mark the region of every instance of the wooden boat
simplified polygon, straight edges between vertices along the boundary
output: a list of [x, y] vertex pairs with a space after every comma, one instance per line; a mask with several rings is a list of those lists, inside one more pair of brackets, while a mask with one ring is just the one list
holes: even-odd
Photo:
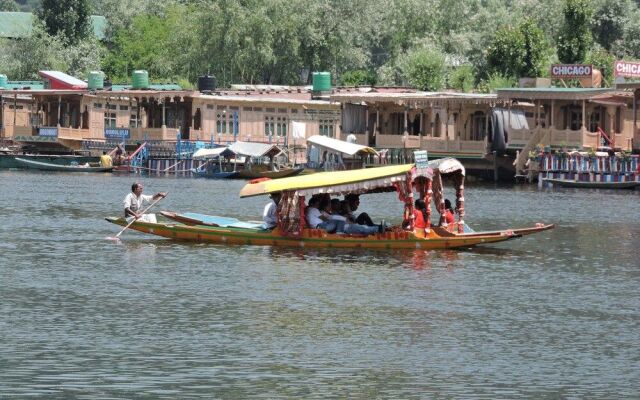
[[[272, 230], [263, 230], [258, 224], [244, 223], [235, 219], [192, 213], [180, 213], [162, 212], [171, 221], [151, 223], [139, 221], [133, 223], [129, 228], [169, 239], [227, 244], [338, 248], [403, 249], [440, 249], [466, 247], [504, 241], [554, 228], [551, 224], [539, 224], [529, 228], [464, 233], [464, 200], [463, 195], [464, 167], [455, 159], [443, 159], [418, 167], [412, 164], [365, 169], [322, 173], [249, 183], [240, 191], [240, 198], [281, 192], [282, 196], [278, 209], [278, 226]], [[431, 200], [442, 212], [444, 205], [441, 176], [451, 178], [456, 186], [456, 208], [459, 218], [455, 225], [432, 227], [427, 217], [427, 228], [423, 230], [414, 229], [412, 218], [405, 218], [405, 224], [390, 227], [384, 232], [366, 236], [340, 233], [331, 233], [306, 226], [304, 215], [305, 199], [315, 195], [336, 195], [377, 193], [387, 191], [396, 191], [405, 204], [405, 216], [413, 216], [413, 191], [426, 200], [428, 216], [430, 216]], [[106, 221], [123, 226], [127, 224], [126, 219], [111, 217]]]
[[[194, 159], [205, 159], [209, 161], [199, 168], [191, 171], [197, 176], [213, 179], [251, 179], [266, 178], [275, 179], [299, 175], [305, 168], [285, 168], [275, 169], [273, 161], [274, 157], [282, 153], [281, 149], [274, 145], [261, 143], [243, 142], [236, 142], [227, 147], [200, 150], [194, 154]], [[268, 159], [269, 163], [262, 163], [263, 159]]]
[[236, 175], [232, 178], [247, 179], [267, 178], [274, 179], [283, 178], [297, 175], [301, 173], [304, 169], [303, 167], [293, 168], [285, 168], [275, 171], [266, 169], [266, 165], [262, 170], [259, 168], [245, 169], [238, 171]]
[[601, 182], [581, 181], [558, 179], [544, 178], [544, 182], [563, 187], [572, 188], [580, 188], [603, 189], [633, 189], [636, 187], [640, 186], [640, 182], [633, 181], [617, 182]]
[[82, 172], [112, 172], [113, 167], [90, 166], [82, 165], [62, 165], [31, 160], [17, 157], [16, 156], [15, 160], [18, 164], [26, 168], [30, 169], [34, 169], [48, 171]]

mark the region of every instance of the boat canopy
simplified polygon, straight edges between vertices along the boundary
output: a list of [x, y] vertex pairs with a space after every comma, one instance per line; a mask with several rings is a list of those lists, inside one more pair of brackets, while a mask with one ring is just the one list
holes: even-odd
[[316, 146], [324, 150], [328, 150], [336, 153], [340, 153], [350, 157], [353, 157], [357, 155], [371, 154], [378, 155], [377, 151], [371, 147], [365, 146], [336, 139], [320, 135], [315, 135], [306, 139], [308, 144], [309, 143]]
[[[393, 186], [394, 182], [406, 181], [408, 173], [414, 168], [414, 164], [407, 164], [383, 167], [343, 171], [323, 172], [313, 174], [247, 184], [240, 192], [240, 197], [247, 197], [287, 191], [295, 191], [298, 196], [308, 196], [323, 193], [337, 194], [352, 193], [364, 193], [381, 189], [395, 190]], [[431, 169], [429, 169], [421, 173], [431, 178]]]
[[277, 156], [283, 152], [278, 146], [270, 144], [249, 142], [242, 142], [238, 141], [230, 145], [228, 149], [234, 153], [239, 155], [258, 158], [263, 157], [269, 157], [269, 158]]
[[429, 167], [443, 175], [458, 173], [465, 177], [466, 172], [464, 167], [457, 159], [453, 158], [443, 158], [428, 162]]
[[212, 159], [217, 158], [221, 156], [226, 157], [231, 156], [235, 154], [226, 147], [218, 147], [211, 149], [204, 149], [206, 148], [199, 149], [193, 153], [192, 159]]

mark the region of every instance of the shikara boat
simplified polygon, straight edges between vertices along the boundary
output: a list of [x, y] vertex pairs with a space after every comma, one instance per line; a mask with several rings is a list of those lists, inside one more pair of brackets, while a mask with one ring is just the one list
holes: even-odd
[[557, 179], [545, 178], [544, 182], [551, 184], [569, 188], [579, 188], [602, 189], [633, 189], [636, 187], [640, 186], [640, 182], [633, 181], [617, 182], [603, 182], [581, 181], [571, 180]]
[[[334, 172], [328, 172], [250, 183], [241, 190], [240, 197], [245, 197], [281, 193], [282, 197], [278, 207], [278, 226], [272, 230], [264, 230], [258, 224], [242, 222], [234, 219], [191, 213], [161, 213], [171, 221], [154, 223], [135, 222], [129, 227], [138, 231], [176, 240], [230, 244], [338, 248], [403, 249], [438, 249], [468, 247], [476, 245], [501, 242], [553, 228], [552, 224], [539, 224], [527, 228], [480, 232], [464, 232], [464, 168], [456, 159], [441, 159], [419, 167], [413, 164]], [[307, 226], [304, 216], [305, 200], [315, 195], [330, 195], [364, 194], [396, 191], [404, 204], [404, 224], [390, 227], [384, 232], [368, 235], [333, 233]], [[442, 175], [452, 178], [456, 186], [456, 211], [459, 218], [454, 225], [431, 226], [430, 216], [432, 199], [439, 211], [444, 211], [444, 199], [442, 193]], [[413, 215], [414, 191], [427, 203], [427, 228], [414, 230]], [[126, 219], [110, 217], [106, 221], [123, 226], [127, 224]]]
[[34, 169], [48, 171], [82, 172], [112, 172], [114, 167], [89, 166], [85, 165], [62, 165], [31, 160], [17, 157], [16, 156], [15, 160], [18, 164], [26, 168], [30, 169]]
[[[243, 142], [236, 142], [226, 147], [222, 147], [211, 149], [202, 149], [193, 154], [194, 159], [205, 159], [209, 161], [193, 171], [197, 176], [213, 179], [248, 179], [267, 178], [274, 179], [294, 176], [301, 173], [305, 168], [292, 168], [288, 167], [276, 168], [274, 162], [274, 158], [281, 154], [282, 150], [275, 145], [261, 143]], [[268, 159], [267, 163], [263, 162]]]

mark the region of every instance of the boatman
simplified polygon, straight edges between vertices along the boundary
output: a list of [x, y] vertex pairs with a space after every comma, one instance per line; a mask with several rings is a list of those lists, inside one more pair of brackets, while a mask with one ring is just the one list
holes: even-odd
[[103, 151], [102, 155], [100, 158], [100, 163], [101, 167], [106, 168], [112, 167], [113, 165], [113, 161], [111, 156], [104, 151]]
[[131, 192], [124, 198], [124, 206], [125, 218], [133, 217], [136, 219], [141, 219], [145, 222], [156, 222], [154, 214], [141, 214], [144, 204], [162, 198], [166, 197], [166, 192], [159, 192], [152, 196], [142, 194], [143, 190], [143, 184], [136, 182], [131, 185]]

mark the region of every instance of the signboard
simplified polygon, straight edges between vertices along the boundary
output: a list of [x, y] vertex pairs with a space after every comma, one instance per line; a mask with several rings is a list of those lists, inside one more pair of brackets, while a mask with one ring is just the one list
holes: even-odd
[[417, 151], [414, 151], [414, 156], [416, 167], [416, 168], [420, 169], [424, 169], [428, 168], [428, 154], [426, 150], [421, 150]]
[[58, 129], [55, 127], [41, 127], [39, 128], [38, 129], [38, 134], [39, 136], [52, 137], [57, 137], [58, 135]]
[[105, 138], [110, 139], [130, 139], [130, 130], [127, 128], [105, 128], [104, 131]]
[[551, 78], [591, 78], [593, 70], [593, 65], [579, 64], [553, 64], [551, 67]]
[[640, 62], [631, 62], [619, 60], [614, 62], [614, 77], [630, 77], [635, 78], [640, 77]]

